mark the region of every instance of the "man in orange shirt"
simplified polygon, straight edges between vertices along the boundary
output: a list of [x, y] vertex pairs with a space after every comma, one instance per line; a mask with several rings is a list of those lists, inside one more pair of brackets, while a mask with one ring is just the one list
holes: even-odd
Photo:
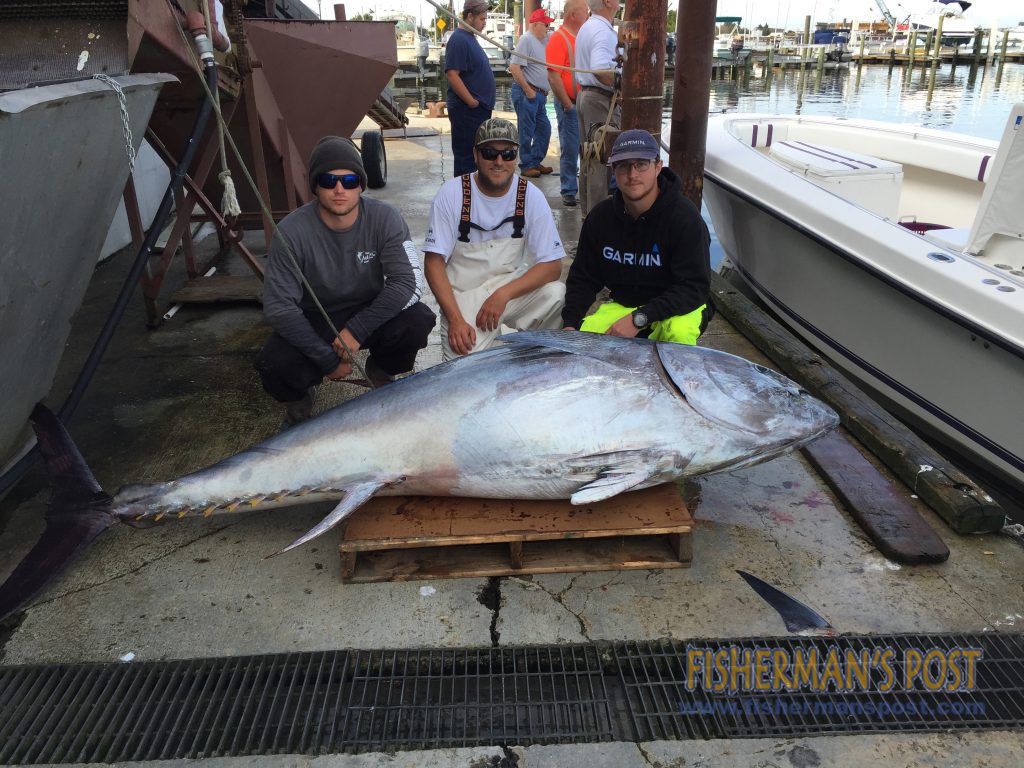
[[[575, 108], [577, 89], [572, 71], [549, 67], [547, 74], [552, 93], [557, 121], [560, 150], [560, 178], [562, 203], [567, 206], [577, 205], [579, 152], [580, 144], [578, 119]], [[563, 12], [563, 23], [557, 31], [550, 36], [546, 49], [546, 61], [550, 64], [573, 67], [575, 59], [575, 44], [576, 34], [588, 15], [586, 0], [566, 0]]]

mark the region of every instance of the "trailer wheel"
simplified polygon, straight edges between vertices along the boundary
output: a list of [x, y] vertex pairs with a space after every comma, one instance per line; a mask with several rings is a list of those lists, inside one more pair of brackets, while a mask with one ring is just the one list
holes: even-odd
[[369, 188], [376, 189], [384, 187], [387, 180], [387, 162], [383, 136], [380, 131], [365, 131], [361, 140], [361, 157], [367, 176], [367, 184]]

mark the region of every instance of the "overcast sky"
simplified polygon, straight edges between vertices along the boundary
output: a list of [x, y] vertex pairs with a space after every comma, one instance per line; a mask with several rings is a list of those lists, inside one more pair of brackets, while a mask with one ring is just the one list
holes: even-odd
[[[718, 15], [742, 16], [744, 26], [755, 26], [761, 23], [792, 29], [802, 28], [805, 15], [811, 15], [812, 21], [867, 20], [881, 20], [882, 15], [874, 0], [739, 0], [718, 0], [717, 9]], [[976, 0], [965, 16], [984, 28], [995, 26], [1013, 26], [1024, 21], [1024, 2], [1020, 0]], [[402, 11], [423, 18], [426, 23], [433, 18], [434, 8], [422, 0], [350, 0], [344, 4], [350, 17], [368, 10], [379, 16], [390, 10]], [[904, 17], [916, 8], [928, 5], [928, 0], [888, 0], [887, 5], [897, 18]], [[315, 11], [322, 9], [323, 18], [333, 18], [334, 1], [329, 0], [319, 3], [315, 0], [302, 0]], [[548, 0], [542, 4], [549, 10], [560, 10], [565, 0]], [[461, 11], [461, 0], [455, 0], [456, 11]], [[669, 7], [676, 7], [679, 0], [670, 0]]]

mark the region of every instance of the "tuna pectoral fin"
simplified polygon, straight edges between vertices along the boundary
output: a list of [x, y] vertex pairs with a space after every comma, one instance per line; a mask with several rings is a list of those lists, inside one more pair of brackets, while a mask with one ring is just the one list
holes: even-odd
[[64, 570], [93, 540], [117, 519], [110, 512], [110, 499], [102, 490], [59, 419], [42, 405], [37, 405], [31, 417], [52, 486], [52, 492], [46, 516], [46, 527], [42, 536], [0, 587], [0, 619], [20, 608], [52, 579]]
[[309, 541], [326, 532], [341, 522], [373, 496], [379, 490], [387, 485], [386, 481], [374, 480], [347, 487], [344, 499], [318, 524], [288, 546], [268, 556], [273, 557], [291, 550]]
[[644, 470], [630, 473], [622, 473], [610, 472], [602, 475], [595, 480], [579, 489], [572, 495], [570, 500], [572, 504], [577, 505], [592, 504], [630, 490], [650, 479], [651, 475], [649, 471]]

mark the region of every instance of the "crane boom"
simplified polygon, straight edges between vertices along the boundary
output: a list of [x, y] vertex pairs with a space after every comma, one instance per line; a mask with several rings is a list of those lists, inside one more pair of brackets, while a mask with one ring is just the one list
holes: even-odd
[[876, 3], [884, 18], [894, 30], [897, 25], [897, 20], [888, 7], [884, 0], [875, 0]]

